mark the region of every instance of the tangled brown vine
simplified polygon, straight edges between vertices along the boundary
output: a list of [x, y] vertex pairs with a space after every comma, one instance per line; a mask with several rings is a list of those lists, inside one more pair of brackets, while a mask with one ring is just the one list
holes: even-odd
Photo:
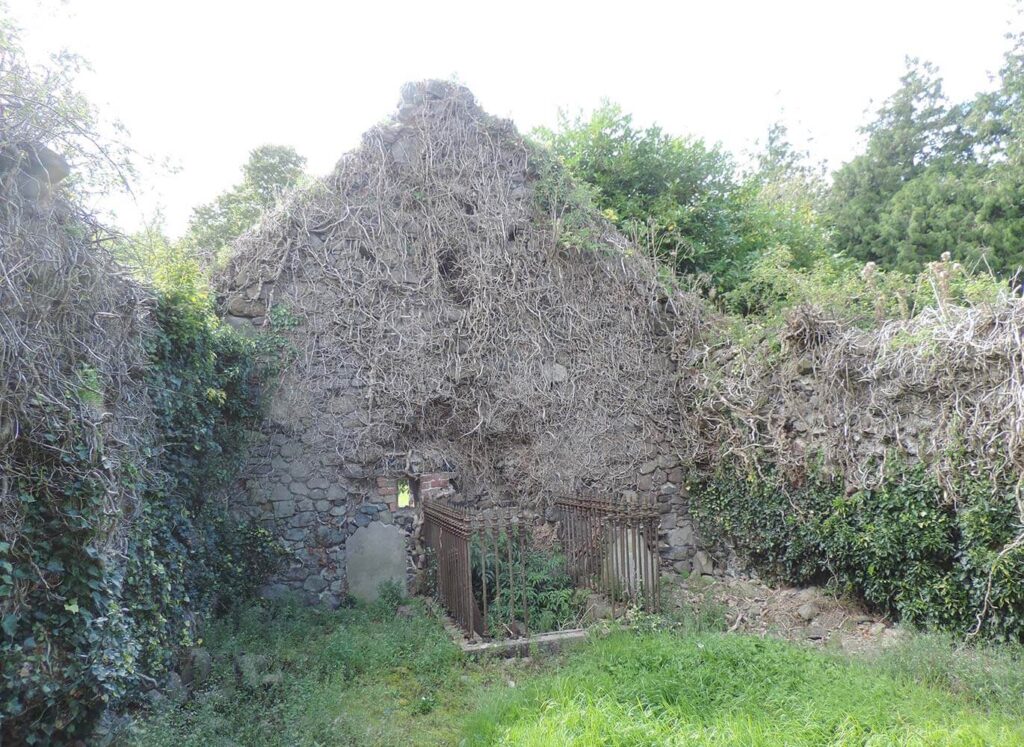
[[973, 307], [935, 306], [908, 320], [892, 320], [868, 330], [825, 316], [812, 306], [793, 309], [779, 335], [752, 346], [724, 344], [708, 348], [691, 361], [696, 382], [688, 393], [699, 439], [691, 444], [695, 459], [707, 462], [724, 456], [754, 466], [758, 460], [770, 460], [796, 478], [812, 459], [821, 461], [827, 470], [842, 475], [851, 488], [870, 487], [880, 482], [889, 452], [934, 463], [940, 471], [949, 470], [945, 460], [955, 454], [966, 458], [968, 468], [991, 475], [1024, 470], [1024, 359], [1021, 346], [1024, 306], [1019, 299], [1007, 298], [997, 304]]
[[[147, 294], [117, 265], [102, 245], [106, 234], [87, 213], [52, 194], [54, 183], [67, 172], [60, 158], [40, 145], [8, 142], [0, 145], [0, 454], [0, 537], [12, 555], [20, 553], [19, 544], [27, 541], [21, 528], [27, 501], [53, 503], [45, 509], [70, 526], [82, 520], [74, 508], [74, 491], [89, 482], [103, 485], [107, 505], [95, 530], [93, 548], [102, 557], [117, 556], [125, 543], [124, 532], [138, 499], [121, 469], [128, 463], [142, 464], [139, 452], [153, 432], [143, 374], [146, 359], [142, 336], [147, 326]], [[54, 574], [38, 567], [34, 575], [16, 579], [11, 594], [3, 599], [3, 613], [13, 614], [27, 593], [47, 589]]]
[[639, 464], [660, 447], [670, 448], [678, 420], [668, 330], [685, 318], [690, 298], [670, 296], [658, 282], [655, 265], [618, 235], [548, 154], [522, 140], [511, 123], [485, 115], [463, 87], [434, 81], [406, 86], [396, 118], [368, 132], [360, 148], [342, 158], [331, 176], [295, 194], [239, 242], [221, 280], [229, 312], [262, 320], [262, 314], [292, 316], [299, 325], [285, 332], [296, 349], [276, 403], [314, 446], [369, 465], [421, 459], [458, 467], [466, 493], [500, 492], [500, 497], [534, 500], [597, 486], [606, 493], [633, 486]]

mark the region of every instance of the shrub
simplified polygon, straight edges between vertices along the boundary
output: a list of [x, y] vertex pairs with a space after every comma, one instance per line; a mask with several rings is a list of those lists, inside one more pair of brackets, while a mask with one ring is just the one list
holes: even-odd
[[151, 677], [170, 668], [176, 647], [194, 644], [196, 619], [250, 597], [280, 560], [283, 552], [265, 529], [231, 520], [218, 493], [235, 477], [245, 451], [247, 433], [259, 416], [257, 352], [253, 343], [217, 322], [204, 295], [172, 290], [159, 296], [156, 312], [157, 329], [147, 340], [150, 357], [147, 380], [157, 422], [157, 454], [129, 546], [125, 596], [135, 634], [141, 645], [140, 666]]
[[[577, 589], [565, 570], [565, 558], [557, 552], [521, 545], [503, 533], [497, 540], [497, 551], [474, 542], [471, 549], [474, 596], [480, 609], [484, 608], [484, 575], [486, 571], [488, 627], [490, 633], [500, 635], [512, 621], [524, 621], [524, 597], [530, 632], [545, 632], [562, 628], [578, 620], [583, 612], [584, 593]], [[522, 582], [507, 583], [513, 572], [523, 575]]]
[[691, 508], [695, 519], [706, 537], [721, 537], [730, 541], [753, 565], [771, 577], [802, 584], [815, 583], [827, 577], [827, 569], [823, 561], [820, 526], [830, 507], [833, 486], [825, 482], [780, 490], [773, 481], [752, 473], [742, 475], [732, 470], [724, 470], [702, 487]]
[[840, 483], [823, 476], [811, 476], [804, 485], [786, 484], [770, 472], [764, 478], [727, 469], [715, 476], [694, 499], [694, 516], [705, 535], [725, 538], [757, 569], [775, 579], [798, 584], [830, 581], [840, 589], [861, 597], [870, 607], [912, 624], [964, 634], [980, 632], [994, 639], [1024, 640], [1024, 549], [1012, 543], [1022, 529], [1012, 486], [1002, 480], [961, 472], [953, 486], [955, 497], [944, 492], [933, 471], [921, 464], [895, 466], [879, 487], [845, 496]]

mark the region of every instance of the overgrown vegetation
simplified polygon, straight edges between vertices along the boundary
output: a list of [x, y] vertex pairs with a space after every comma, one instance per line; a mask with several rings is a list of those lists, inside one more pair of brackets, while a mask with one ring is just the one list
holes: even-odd
[[560, 157], [575, 178], [593, 190], [596, 203], [623, 232], [652, 249], [663, 261], [730, 311], [754, 316], [803, 299], [790, 297], [793, 287], [813, 278], [827, 297], [856, 281], [867, 261], [886, 274], [886, 283], [913, 294], [914, 278], [946, 254], [971, 272], [1019, 285], [1024, 217], [1020, 209], [1024, 164], [1019, 144], [1024, 73], [1024, 35], [1012, 35], [994, 87], [965, 102], [952, 102], [946, 97], [939, 71], [931, 64], [910, 57], [901, 84], [860, 131], [865, 137], [864, 152], [836, 170], [830, 184], [821, 168], [791, 144], [785, 125], [773, 125], [759, 151], [743, 169], [719, 146], [697, 139], [671, 135], [656, 125], [639, 129], [619, 106], [607, 102], [586, 117], [562, 117], [556, 130], [538, 130], [534, 135]]
[[244, 232], [255, 225], [265, 210], [270, 210], [285, 193], [303, 182], [306, 159], [289, 146], [263, 145], [252, 150], [247, 161], [242, 168], [242, 181], [222, 193], [209, 203], [195, 208], [184, 236], [177, 242], [180, 250], [197, 259], [205, 266], [225, 261], [230, 243]]
[[[586, 594], [575, 587], [565, 568], [565, 557], [557, 551], [549, 551], [512, 540], [508, 534], [501, 534], [493, 544], [489, 541], [482, 544], [475, 538], [471, 546], [473, 591], [478, 607], [488, 613], [487, 626], [492, 635], [508, 635], [528, 620], [530, 633], [549, 632], [578, 624], [583, 613]], [[522, 578], [508, 582], [513, 572]], [[484, 600], [486, 576], [486, 605]], [[503, 578], [505, 583], [496, 583]]]
[[[59, 56], [54, 73], [26, 65], [14, 34], [4, 21], [0, 29], [0, 306], [0, 353], [3, 381], [0, 397], [0, 596], [2, 682], [0, 742], [52, 744], [85, 738], [106, 706], [124, 703], [166, 674], [178, 648], [195, 640], [198, 622], [219, 607], [245, 599], [278, 558], [277, 547], [262, 529], [233, 524], [218, 496], [227, 481], [233, 478], [259, 410], [256, 349], [218, 322], [194, 272], [169, 270], [160, 288], [143, 289], [114, 262], [108, 249], [114, 238], [76, 201], [83, 188], [107, 184], [130, 171], [96, 130], [94, 113], [72, 88], [75, 60]], [[76, 183], [57, 185], [67, 165], [41, 143], [64, 145], [88, 167]]]
[[[146, 336], [146, 390], [153, 420], [153, 439], [144, 445], [137, 461], [120, 463], [115, 479], [133, 500], [122, 531], [123, 557], [109, 555], [95, 545], [96, 532], [109, 522], [107, 489], [93, 476], [109, 458], [105, 449], [87, 441], [79, 425], [56, 435], [53, 445], [61, 472], [42, 453], [32, 457], [32, 470], [15, 478], [21, 505], [18, 535], [1, 544], [7, 594], [4, 612], [4, 731], [29, 742], [44, 742], [84, 733], [106, 705], [121, 700], [169, 670], [177, 650], [196, 641], [198, 623], [217, 609], [247, 599], [280, 557], [275, 543], [264, 529], [232, 523], [216, 494], [233, 477], [257, 411], [251, 345], [215, 322], [207, 308], [183, 296], [163, 295], [156, 302], [154, 329]], [[80, 475], [67, 483], [62, 475]]]
[[471, 683], [461, 680], [461, 654], [437, 621], [429, 618], [420, 601], [408, 601], [399, 616], [394, 594], [372, 606], [334, 611], [266, 602], [232, 611], [209, 625], [204, 642], [214, 655], [214, 667], [209, 681], [181, 708], [169, 703], [151, 719], [140, 724], [130, 738], [139, 745], [210, 745], [230, 743], [272, 745], [325, 744], [449, 744], [459, 712], [471, 698], [473, 685], [479, 681], [470, 670]]
[[234, 612], [213, 624], [206, 642], [214, 654], [213, 675], [184, 705], [168, 704], [125, 736], [128, 742], [149, 745], [264, 744], [268, 745], [515, 744], [546, 745], [704, 744], [711, 745], [948, 744], [1013, 745], [1021, 739], [1023, 676], [1015, 653], [991, 648], [959, 648], [940, 637], [918, 636], [866, 662], [764, 639], [714, 632], [687, 615], [676, 623], [643, 615], [607, 629], [593, 640], [545, 660], [464, 659], [435, 620], [417, 602], [407, 603], [396, 616], [394, 602], [334, 612], [265, 604]]
[[827, 260], [824, 226], [818, 211], [825, 192], [823, 176], [789, 141], [785, 126], [773, 125], [762, 152], [748, 171], [738, 172], [733, 158], [720, 147], [697, 139], [669, 135], [656, 125], [639, 130], [619, 107], [607, 102], [587, 118], [562, 116], [557, 130], [539, 129], [533, 135], [564, 163], [572, 177], [615, 226], [692, 286], [708, 291], [712, 297], [725, 291], [728, 307], [750, 313], [739, 287], [748, 281], [752, 263], [769, 250], [778, 249], [787, 252], [787, 272]]
[[282, 558], [276, 543], [264, 528], [232, 522], [218, 493], [237, 474], [245, 448], [248, 430], [254, 427], [259, 416], [258, 365], [254, 344], [217, 322], [207, 303], [179, 290], [161, 294], [156, 302], [156, 330], [147, 339], [150, 364], [146, 372], [158, 437], [152, 477], [147, 481], [129, 547], [124, 603], [131, 612], [140, 646], [139, 661], [141, 671], [152, 677], [167, 671], [177, 648], [193, 644], [198, 635], [197, 623], [215, 611], [249, 598]]
[[722, 277], [727, 271], [735, 238], [732, 229], [733, 164], [722, 148], [706, 145], [702, 140], [672, 137], [655, 126], [642, 130], [634, 128], [631, 116], [608, 102], [592, 114], [589, 120], [562, 118], [558, 131], [539, 130], [534, 134], [559, 157], [578, 181], [592, 187], [606, 216], [628, 234], [650, 244], [665, 261], [680, 272], [710, 272]]
[[1024, 223], [1020, 208], [1022, 154], [1020, 149], [1021, 89], [1024, 77], [1024, 36], [1012, 36], [995, 88], [964, 102], [950, 102], [944, 93], [938, 69], [925, 62], [910, 58], [900, 88], [880, 107], [874, 120], [861, 130], [867, 138], [865, 152], [837, 170], [827, 212], [835, 248], [863, 261], [872, 260], [886, 267], [914, 274], [945, 252], [974, 268], [993, 271], [1006, 279], [1014, 277], [1022, 267], [1021, 234]]
[[[897, 619], [964, 637], [1024, 641], [1024, 502], [1021, 498], [1019, 307], [1005, 292], [1019, 292], [1024, 200], [1024, 36], [1013, 37], [995, 88], [963, 103], [948, 102], [937, 70], [916, 60], [864, 132], [865, 150], [828, 180], [778, 125], [746, 169], [720, 146], [644, 127], [613, 104], [536, 135], [549, 151], [522, 143], [504, 121], [450, 130], [453, 108], [423, 104], [443, 88], [478, 125], [471, 95], [441, 85], [404, 113], [423, 126], [395, 152], [396, 131], [380, 127], [330, 180], [312, 185], [242, 242], [263, 246], [232, 280], [262, 293], [298, 255], [329, 257], [336, 282], [288, 305], [251, 298], [269, 324], [261, 347], [216, 321], [206, 272], [303, 177], [304, 160], [291, 148], [267, 145], [252, 151], [240, 183], [197, 210], [183, 239], [170, 242], [158, 224], [132, 238], [115, 237], [82, 208], [82, 197], [128, 183], [133, 155], [73, 85], [82, 60], [60, 53], [42, 70], [27, 64], [10, 21], [0, 17], [0, 651], [0, 740], [48, 743], [85, 739], [102, 711], [164, 681], [180, 650], [200, 642], [204, 620], [217, 658], [214, 679], [183, 706], [164, 709], [134, 735], [142, 742], [437, 743], [760, 743], [911, 742], [1020, 743], [1021, 667], [1016, 650], [954, 649], [928, 636], [865, 665], [748, 638], [670, 634], [651, 619], [588, 647], [561, 672], [525, 670], [531, 684], [509, 699], [508, 664], [466, 664], [420, 606], [396, 617], [401, 595], [392, 587], [375, 607], [329, 612], [260, 605], [238, 609], [282, 558], [267, 531], [231, 521], [221, 495], [236, 473], [257, 418], [265, 358], [284, 352], [301, 315], [350, 313], [316, 365], [346, 367], [343, 344], [359, 344], [383, 419], [367, 424], [367, 440], [398, 447], [409, 432], [429, 433], [438, 452], [458, 456], [476, 488], [501, 483], [508, 462], [541, 466], [516, 472], [521, 497], [567, 493], [586, 481], [627, 490], [648, 437], [674, 435], [659, 403], [681, 392], [648, 341], [664, 331], [669, 308], [698, 327], [710, 308], [675, 292], [690, 286], [733, 317], [688, 346], [697, 351], [705, 431], [716, 454], [745, 455], [695, 491], [693, 510], [705, 537], [725, 538], [761, 571], [791, 583], [826, 582]], [[486, 572], [500, 575], [507, 552], [524, 565], [525, 601], [488, 589], [492, 631], [515, 623], [524, 604], [534, 631], [574, 622], [582, 604], [556, 556], [504, 546]], [[836, 477], [806, 465], [806, 423], [757, 406], [794, 397], [791, 385], [820, 366], [830, 372], [813, 408], [831, 430], [814, 435]], [[447, 305], [416, 347], [395, 346], [393, 333], [413, 318], [401, 301], [375, 316], [365, 310], [390, 295], [400, 266], [412, 267], [430, 308]], [[486, 407], [465, 393], [509, 348], [518, 386], [490, 387]], [[943, 429], [902, 440], [901, 400], [931, 404]], [[830, 434], [852, 432], [862, 416], [893, 458], [861, 457], [859, 447]], [[917, 448], [956, 432], [966, 441], [956, 456]], [[660, 267], [619, 262], [639, 246], [662, 262]], [[355, 235], [375, 242], [366, 255], [341, 251]], [[374, 196], [376, 209], [349, 211], [352, 194]], [[421, 145], [452, 160], [444, 164], [409, 156]], [[357, 428], [317, 445], [342, 452]], [[401, 157], [405, 184], [379, 179]], [[572, 356], [534, 343], [556, 337]], [[110, 250], [145, 282], [130, 279]], [[484, 602], [481, 566], [473, 588]]]
[[795, 584], [832, 583], [840, 591], [861, 597], [870, 607], [917, 626], [953, 631], [960, 636], [980, 634], [1002, 640], [1024, 642], [1024, 547], [1012, 542], [1022, 529], [1017, 511], [1017, 484], [962, 470], [950, 493], [941, 487], [933, 470], [920, 464], [891, 467], [881, 485], [846, 495], [841, 481], [816, 474], [801, 485], [787, 484], [773, 473], [761, 474], [725, 469], [697, 491], [692, 509], [705, 536], [725, 538], [758, 569], [775, 579]]
[[1015, 744], [1023, 737], [1018, 704], [1008, 703], [996, 711], [920, 684], [910, 686], [871, 667], [770, 639], [712, 634], [679, 637], [666, 633], [639, 635], [623, 631], [594, 643], [556, 672], [536, 678], [511, 695], [496, 694], [467, 720], [468, 744], [592, 745], [597, 744], [723, 745], [929, 744]]

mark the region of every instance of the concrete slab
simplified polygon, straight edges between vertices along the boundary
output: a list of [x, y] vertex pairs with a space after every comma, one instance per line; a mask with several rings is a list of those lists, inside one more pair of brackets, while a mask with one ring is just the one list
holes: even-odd
[[460, 643], [462, 651], [473, 658], [488, 655], [508, 658], [529, 656], [535, 653], [554, 653], [562, 649], [565, 645], [585, 640], [588, 632], [584, 629], [572, 629], [539, 634], [524, 638], [473, 643], [464, 641]]

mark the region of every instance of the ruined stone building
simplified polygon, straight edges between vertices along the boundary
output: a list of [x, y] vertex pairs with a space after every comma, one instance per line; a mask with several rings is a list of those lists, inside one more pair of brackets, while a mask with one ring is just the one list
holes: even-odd
[[510, 122], [486, 115], [464, 87], [431, 80], [405, 86], [395, 117], [367, 132], [360, 147], [341, 158], [332, 174], [295, 194], [239, 241], [218, 282], [228, 323], [259, 336], [281, 363], [264, 431], [234, 502], [236, 510], [267, 525], [293, 550], [294, 560], [269, 591], [300, 590], [310, 601], [336, 604], [344, 593], [371, 597], [380, 578], [415, 578], [417, 503], [445, 494], [478, 509], [512, 505], [538, 523], [557, 520], [551, 504], [560, 496], [590, 494], [659, 503], [664, 562], [689, 571], [695, 557], [693, 533], [687, 519], [684, 473], [673, 445], [679, 420], [671, 339], [686, 299], [669, 295], [658, 281], [654, 265], [610, 226], [548, 153], [522, 139]]

